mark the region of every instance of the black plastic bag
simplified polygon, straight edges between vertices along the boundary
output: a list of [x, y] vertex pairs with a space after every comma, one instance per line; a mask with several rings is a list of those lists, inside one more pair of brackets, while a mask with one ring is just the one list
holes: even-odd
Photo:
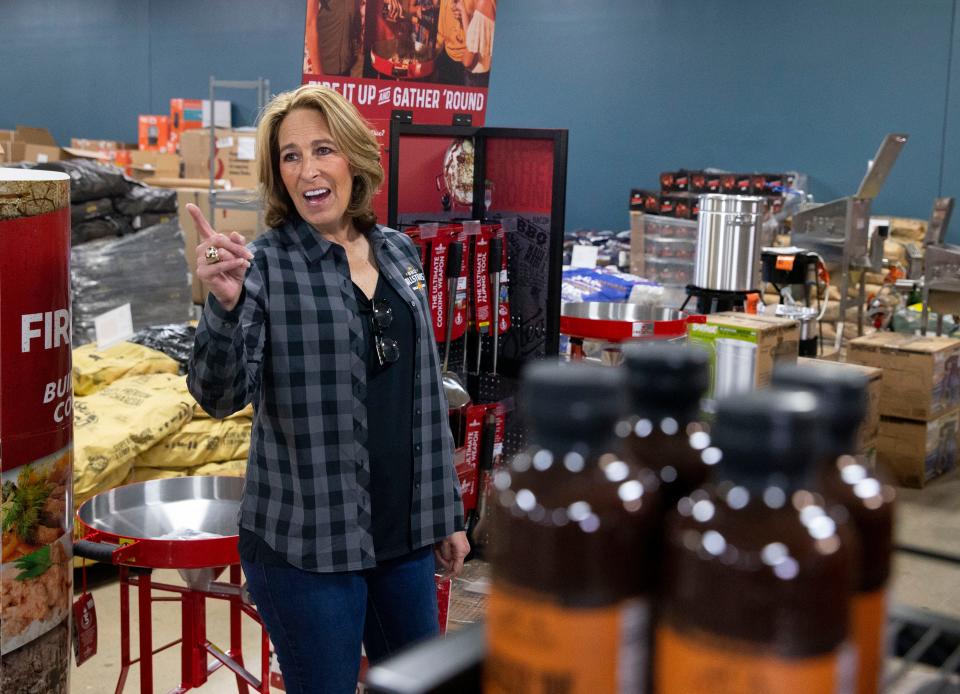
[[101, 238], [121, 236], [133, 233], [134, 229], [127, 218], [121, 215], [112, 214], [106, 216], [72, 225], [71, 240], [74, 246], [86, 243]]
[[128, 341], [160, 351], [177, 361], [180, 365], [180, 374], [185, 374], [192, 351], [196, 332], [196, 328], [192, 325], [186, 324], [168, 324], [147, 327], [136, 332]]
[[114, 204], [119, 212], [131, 217], [147, 213], [171, 213], [175, 215], [177, 211], [177, 194], [175, 189], [156, 188], [142, 185], [133, 187], [122, 197], [116, 199]]
[[110, 198], [101, 198], [71, 205], [71, 224], [75, 226], [81, 223], [108, 215], [114, 212], [113, 200]]
[[144, 228], [171, 221], [177, 217], [177, 213], [168, 212], [164, 213], [146, 213], [134, 216], [131, 221], [133, 228], [137, 230]]
[[58, 171], [68, 174], [71, 179], [70, 190], [71, 200], [74, 204], [102, 198], [121, 196], [126, 194], [130, 188], [122, 170], [112, 165], [86, 159], [74, 159], [70, 160], [50, 162], [37, 165], [33, 168], [41, 170]]

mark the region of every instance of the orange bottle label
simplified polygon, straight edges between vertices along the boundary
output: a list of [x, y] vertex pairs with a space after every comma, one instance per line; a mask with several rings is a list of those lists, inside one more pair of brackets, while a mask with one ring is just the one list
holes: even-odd
[[856, 694], [876, 694], [879, 690], [880, 679], [884, 663], [886, 607], [886, 593], [883, 588], [869, 593], [858, 593], [853, 597], [851, 618], [852, 634], [857, 650], [858, 661], [857, 665], [856, 686]]
[[488, 658], [484, 666], [484, 694], [598, 694], [641, 693], [645, 691], [649, 619], [647, 604], [639, 599], [626, 601], [610, 607], [578, 609], [561, 606], [540, 597], [523, 594], [498, 586], [490, 594], [487, 611]]
[[775, 268], [782, 271], [791, 271], [794, 267], [796, 256], [794, 255], [778, 255], [776, 259]]
[[710, 692], [714, 694], [831, 694], [839, 691], [841, 675], [838, 653], [793, 660], [760, 653], [748, 645], [733, 644], [704, 635], [691, 635], [679, 633], [668, 626], [661, 626], [657, 631], [656, 643], [655, 688], [658, 694], [690, 694], [694, 692]]

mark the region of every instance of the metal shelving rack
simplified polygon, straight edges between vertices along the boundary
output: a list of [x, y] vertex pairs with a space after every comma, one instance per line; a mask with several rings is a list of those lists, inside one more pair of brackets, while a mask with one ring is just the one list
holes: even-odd
[[216, 228], [216, 209], [255, 211], [258, 216], [258, 229], [262, 228], [264, 223], [262, 206], [256, 191], [245, 189], [218, 191], [215, 187], [216, 165], [216, 147], [215, 94], [218, 89], [255, 90], [257, 100], [257, 114], [261, 113], [269, 99], [270, 84], [268, 79], [262, 78], [255, 80], [217, 80], [212, 74], [209, 79], [209, 92], [210, 114], [209, 125], [210, 135], [209, 178], [209, 196], [211, 223]]

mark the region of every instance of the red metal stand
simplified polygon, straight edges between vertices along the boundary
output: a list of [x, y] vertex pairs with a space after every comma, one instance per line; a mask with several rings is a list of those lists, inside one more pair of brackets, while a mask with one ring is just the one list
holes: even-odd
[[[176, 645], [181, 644], [181, 684], [169, 694], [179, 694], [203, 685], [212, 673], [225, 666], [235, 673], [239, 694], [245, 694], [251, 686], [254, 691], [269, 694], [269, 643], [267, 634], [254, 607], [242, 601], [240, 564], [232, 564], [229, 573], [230, 582], [212, 582], [203, 590], [151, 581], [151, 570], [135, 569], [120, 564], [121, 650], [121, 670], [115, 691], [119, 694], [123, 691], [130, 666], [140, 663], [140, 694], [153, 694], [153, 655]], [[181, 638], [154, 649], [152, 629], [152, 603], [157, 602], [176, 602], [181, 602], [182, 626]], [[206, 602], [207, 598], [225, 600], [230, 603], [230, 649], [224, 652], [206, 638]], [[261, 674], [259, 680], [243, 666], [241, 619], [244, 613], [262, 626]], [[137, 586], [139, 613], [139, 658], [132, 658], [130, 650], [130, 586]], [[175, 593], [176, 596], [153, 597], [153, 590]]]

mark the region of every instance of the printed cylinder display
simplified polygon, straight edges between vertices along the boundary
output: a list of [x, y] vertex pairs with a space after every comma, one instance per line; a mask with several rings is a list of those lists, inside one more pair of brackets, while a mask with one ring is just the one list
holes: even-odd
[[2, 475], [2, 563], [0, 567], [0, 691], [24, 694], [64, 694], [68, 691], [72, 581], [72, 435], [69, 176], [54, 172], [0, 168], [0, 471]]

